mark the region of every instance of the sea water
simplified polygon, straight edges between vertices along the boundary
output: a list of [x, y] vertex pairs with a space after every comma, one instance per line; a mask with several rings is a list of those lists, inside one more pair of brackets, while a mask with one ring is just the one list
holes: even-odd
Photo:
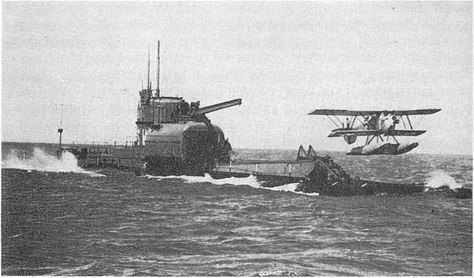
[[[207, 175], [202, 177], [182, 176], [140, 176], [113, 170], [96, 172], [78, 168], [74, 156], [65, 155], [59, 160], [54, 154], [54, 147], [46, 145], [2, 143], [2, 275], [75, 275], [258, 276], [379, 275], [472, 275], [472, 199], [457, 199], [440, 194], [421, 193], [403, 196], [375, 196], [331, 197], [295, 192], [296, 183], [273, 188], [263, 188], [255, 177], [242, 178], [214, 179]], [[472, 156], [410, 154], [391, 156], [354, 157], [336, 153], [328, 153], [353, 176], [383, 181], [422, 182], [432, 188], [447, 186], [451, 188], [472, 187]], [[240, 158], [290, 159], [296, 157], [296, 151], [274, 150], [236, 150]]]

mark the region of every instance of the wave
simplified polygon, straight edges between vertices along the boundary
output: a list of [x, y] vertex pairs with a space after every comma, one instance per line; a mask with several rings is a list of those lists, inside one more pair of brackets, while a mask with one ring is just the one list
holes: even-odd
[[58, 268], [60, 269], [56, 271], [50, 274], [50, 275], [54, 276], [71, 275], [78, 275], [78, 273], [76, 272], [85, 271], [91, 269], [96, 263], [94, 262], [86, 265], [70, 268]]
[[445, 172], [441, 170], [435, 170], [431, 172], [430, 172], [426, 183], [426, 187], [436, 189], [434, 188], [439, 188], [443, 186], [447, 186], [452, 190], [458, 189], [463, 187], [462, 184], [457, 183], [455, 179]]
[[205, 174], [205, 176], [188, 176], [184, 175], [178, 176], [153, 176], [149, 175], [146, 177], [158, 180], [169, 179], [178, 179], [182, 180], [186, 183], [209, 183], [217, 185], [231, 185], [240, 186], [245, 185], [250, 186], [254, 188], [264, 189], [274, 191], [280, 191], [289, 192], [311, 196], [316, 196], [320, 194], [316, 193], [305, 193], [295, 190], [300, 183], [293, 183], [285, 184], [280, 186], [272, 187], [265, 187], [261, 186], [262, 182], [258, 181], [256, 177], [252, 175], [248, 177], [244, 177], [240, 178], [236, 177], [231, 177], [227, 178], [217, 179], [212, 178], [209, 174]]
[[2, 168], [9, 169], [13, 169], [32, 170], [48, 172], [70, 172], [86, 174], [96, 177], [103, 177], [104, 175], [82, 169], [77, 164], [77, 160], [71, 152], [63, 152], [62, 156], [59, 158], [53, 155], [48, 154], [36, 146], [33, 151], [33, 155], [30, 157], [20, 156], [20, 153], [16, 149], [12, 149], [7, 156], [5, 160], [2, 160]]

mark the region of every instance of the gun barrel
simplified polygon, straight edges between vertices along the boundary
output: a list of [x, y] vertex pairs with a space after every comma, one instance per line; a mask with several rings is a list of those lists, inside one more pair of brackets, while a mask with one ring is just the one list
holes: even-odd
[[233, 100], [232, 100], [216, 104], [207, 106], [200, 108], [195, 111], [194, 115], [197, 116], [205, 114], [212, 112], [230, 107], [237, 105], [241, 105], [242, 102], [241, 99], [235, 99]]

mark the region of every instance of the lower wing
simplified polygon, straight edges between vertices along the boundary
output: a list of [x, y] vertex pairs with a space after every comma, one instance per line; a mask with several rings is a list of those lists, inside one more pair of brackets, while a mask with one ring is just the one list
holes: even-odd
[[392, 130], [386, 133], [385, 133], [381, 130], [360, 130], [340, 129], [334, 129], [328, 136], [328, 137], [332, 137], [355, 136], [372, 136], [380, 135], [403, 136], [418, 136], [426, 132], [426, 130]]
[[340, 137], [353, 135], [354, 136], [361, 136], [378, 135], [382, 135], [383, 133], [383, 131], [379, 130], [360, 130], [340, 129], [335, 129], [327, 136], [330, 137]]
[[396, 136], [418, 136], [426, 132], [426, 130], [393, 130], [389, 132], [389, 135]]

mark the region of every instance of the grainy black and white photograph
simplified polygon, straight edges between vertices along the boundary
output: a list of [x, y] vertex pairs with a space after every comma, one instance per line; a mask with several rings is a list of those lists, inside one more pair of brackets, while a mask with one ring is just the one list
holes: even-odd
[[274, 1], [138, 2], [3, 1], [2, 5], [1, 188], [1, 276], [472, 276], [472, 248], [473, 42], [472, 1], [341, 1]]

